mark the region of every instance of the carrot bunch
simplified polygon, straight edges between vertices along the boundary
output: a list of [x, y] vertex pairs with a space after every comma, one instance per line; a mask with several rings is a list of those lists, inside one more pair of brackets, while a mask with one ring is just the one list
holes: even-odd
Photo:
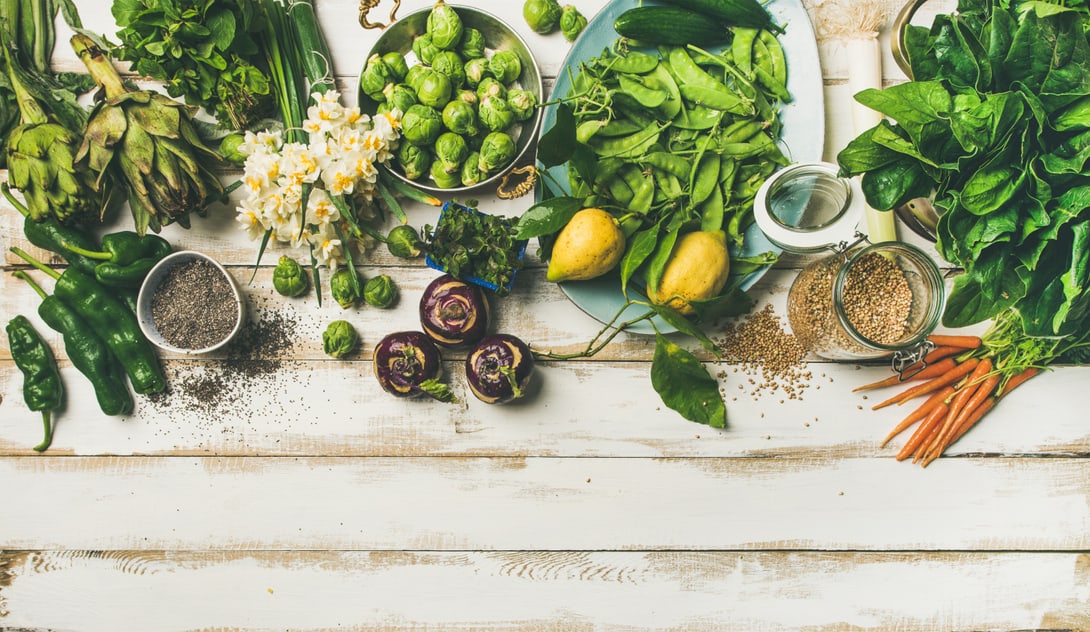
[[920, 382], [873, 406], [875, 410], [895, 404], [902, 405], [917, 398], [927, 396], [926, 400], [899, 423], [882, 442], [882, 447], [915, 424], [919, 425], [895, 457], [900, 461], [910, 458], [925, 467], [941, 455], [990, 411], [1001, 398], [1038, 373], [1041, 366], [1057, 356], [1056, 349], [1048, 349], [1024, 339], [1013, 345], [1009, 323], [998, 323], [984, 337], [968, 336], [933, 335], [928, 338], [935, 346], [921, 364], [922, 368], [904, 380], [899, 375], [859, 387], [856, 391], [894, 386], [907, 381]]

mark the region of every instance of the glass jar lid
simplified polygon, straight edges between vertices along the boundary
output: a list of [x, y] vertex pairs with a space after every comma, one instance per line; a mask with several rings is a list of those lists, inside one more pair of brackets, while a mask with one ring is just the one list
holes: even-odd
[[758, 190], [754, 203], [755, 222], [769, 240], [785, 250], [798, 253], [810, 253], [853, 242], [864, 210], [863, 195], [856, 180], [839, 177], [837, 164], [818, 162], [791, 165], [771, 175]]

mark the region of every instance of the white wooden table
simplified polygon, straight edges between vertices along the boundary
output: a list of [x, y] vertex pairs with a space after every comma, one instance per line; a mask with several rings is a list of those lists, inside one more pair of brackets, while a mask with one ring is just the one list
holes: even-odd
[[[591, 361], [541, 363], [531, 397], [519, 404], [493, 408], [472, 398], [452, 352], [446, 366], [461, 405], [395, 399], [382, 392], [371, 374], [370, 349], [386, 332], [417, 327], [415, 302], [434, 271], [379, 253], [368, 262], [364, 274], [389, 273], [402, 288], [403, 301], [391, 312], [279, 298], [266, 266], [246, 288], [258, 341], [250, 358], [166, 358], [173, 395], [139, 402], [133, 417], [107, 418], [98, 413], [88, 383], [62, 358], [69, 400], [47, 454], [33, 453], [41, 431], [38, 417], [22, 404], [19, 374], [3, 341], [0, 364], [0, 628], [21, 630], [458, 629], [895, 630], [1090, 629], [1090, 425], [1082, 397], [1090, 369], [1061, 367], [1018, 390], [947, 454], [925, 470], [892, 459], [897, 446], [877, 447], [904, 411], [873, 411], [851, 387], [886, 374], [885, 367], [813, 362], [813, 382], [800, 401], [744, 395], [746, 375], [724, 367], [730, 428], [720, 431], [687, 422], [660, 404], [647, 375], [653, 344], [647, 337], [623, 335]], [[497, 304], [497, 328], [553, 350], [576, 350], [599, 329], [550, 282], [533, 256], [513, 295]], [[224, 208], [186, 230], [163, 231], [176, 245], [216, 255], [245, 285], [257, 248], [234, 225], [232, 210]], [[377, 32], [358, 28], [354, 0], [322, 0], [318, 10], [348, 96]], [[852, 137], [843, 47], [823, 40], [828, 160]], [[0, 317], [28, 314], [44, 333], [30, 289], [7, 273], [16, 264], [8, 246], [26, 246], [15, 211], [0, 208], [0, 241], [6, 254], [0, 285]], [[521, 21], [520, 2], [476, 2], [515, 25], [531, 44], [547, 76], [555, 76], [569, 45], [558, 35], [538, 37]], [[357, 360], [330, 361], [321, 352], [320, 333], [328, 321], [344, 317], [358, 326], [366, 347]], [[787, 256], [753, 291], [759, 307], [770, 302], [782, 317], [785, 293], [801, 261]], [[83, 0], [79, 6], [90, 29], [113, 33], [108, 0]], [[530, 202], [483, 197], [481, 208], [514, 216]], [[435, 209], [411, 207], [414, 225], [435, 222]], [[589, 17], [604, 0], [577, 0]], [[76, 63], [61, 41], [57, 65]], [[402, 14], [429, 4], [424, 0], [404, 0]], [[887, 56], [886, 80], [902, 78]]]

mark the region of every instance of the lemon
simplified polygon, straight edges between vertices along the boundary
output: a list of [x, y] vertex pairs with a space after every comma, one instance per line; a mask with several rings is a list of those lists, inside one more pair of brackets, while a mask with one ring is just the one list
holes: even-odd
[[614, 268], [621, 261], [626, 245], [626, 239], [616, 219], [606, 211], [596, 208], [586, 208], [577, 212], [559, 233], [554, 243], [547, 271], [547, 280], [551, 282], [592, 279], [602, 275]]
[[689, 301], [710, 299], [718, 295], [726, 283], [730, 269], [730, 261], [724, 230], [710, 231], [696, 231], [685, 234], [678, 239], [673, 252], [668, 260], [657, 288], [647, 287], [648, 298], [655, 304], [667, 305], [683, 314], [690, 315], [695, 312]]

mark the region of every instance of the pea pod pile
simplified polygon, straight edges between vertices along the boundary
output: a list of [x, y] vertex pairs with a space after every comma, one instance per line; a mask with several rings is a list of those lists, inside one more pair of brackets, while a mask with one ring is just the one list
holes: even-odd
[[[777, 107], [789, 99], [785, 53], [776, 35], [767, 30], [733, 27], [722, 52], [712, 52], [693, 45], [662, 47], [652, 52], [626, 49], [626, 39], [581, 64], [568, 95], [559, 100], [555, 125], [539, 143], [539, 159], [547, 168], [566, 163], [570, 196], [548, 199], [532, 208], [521, 218], [519, 238], [551, 234], [564, 224], [578, 208], [600, 207], [617, 216], [629, 240], [621, 268], [622, 284], [638, 273], [650, 279], [658, 277], [679, 235], [691, 230], [724, 230], [736, 251], [742, 247], [745, 229], [753, 222], [753, 201], [759, 187], [770, 174], [788, 162], [777, 143], [783, 130]], [[765, 254], [750, 261], [735, 260], [735, 275], [742, 275], [775, 258]]]

